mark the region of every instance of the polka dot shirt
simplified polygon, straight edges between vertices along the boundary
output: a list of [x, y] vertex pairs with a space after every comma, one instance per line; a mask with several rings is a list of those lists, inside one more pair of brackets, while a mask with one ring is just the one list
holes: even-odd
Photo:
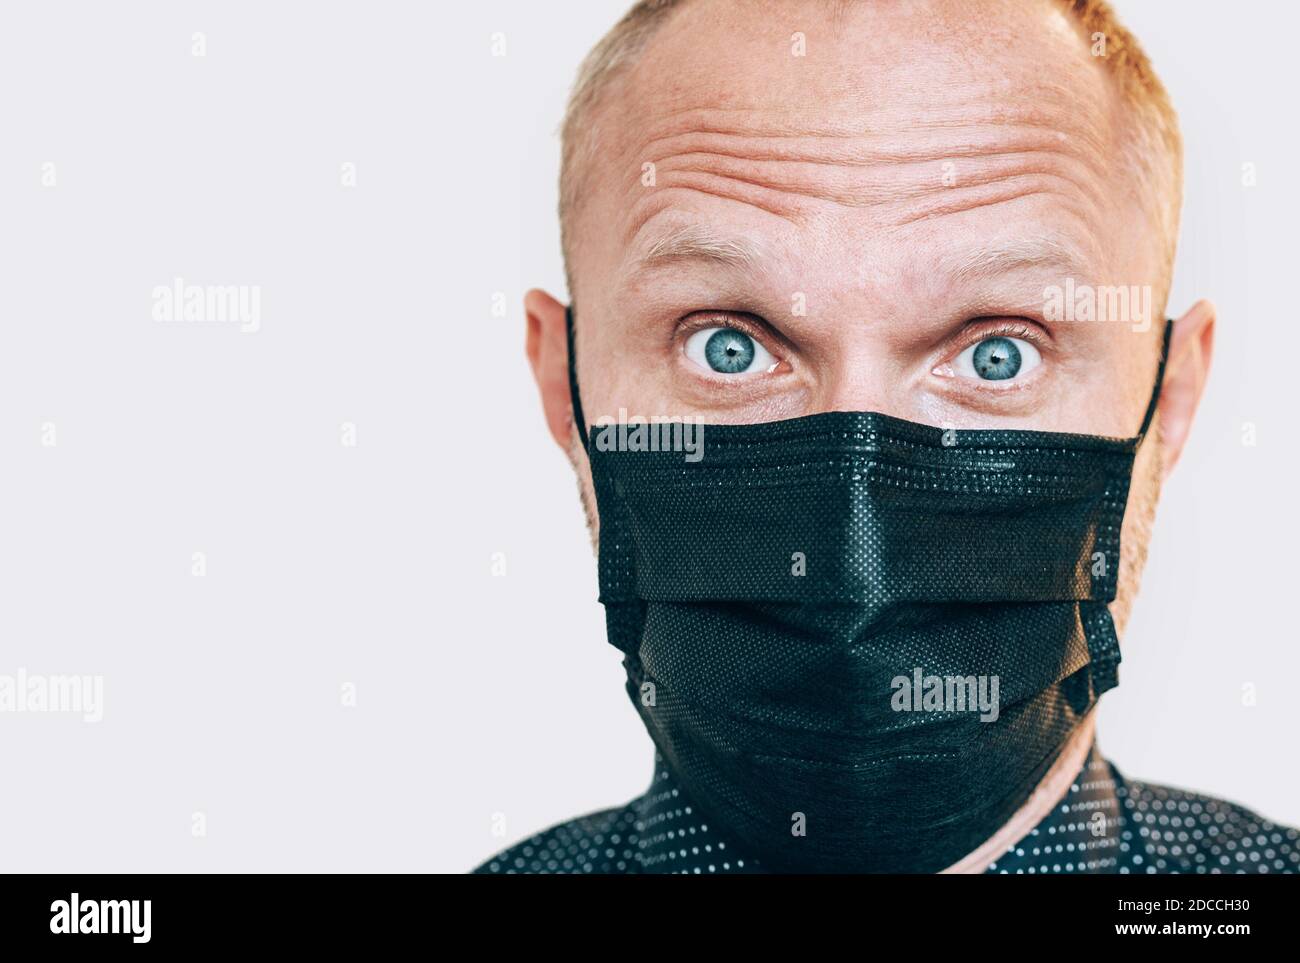
[[[985, 871], [990, 874], [1133, 873], [1300, 873], [1300, 831], [1280, 826], [1235, 803], [1176, 789], [1126, 779], [1101, 756], [1095, 741], [1086, 763], [1064, 798], [1034, 829], [1010, 847]], [[757, 857], [747, 853], [699, 812], [656, 751], [654, 780], [647, 791], [626, 805], [602, 810], [556, 825], [501, 852], [472, 870], [476, 874], [518, 873], [715, 874], [768, 872]]]

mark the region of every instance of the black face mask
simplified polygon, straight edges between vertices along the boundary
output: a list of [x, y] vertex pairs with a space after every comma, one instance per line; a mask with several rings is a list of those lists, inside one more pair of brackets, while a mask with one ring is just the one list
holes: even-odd
[[[586, 438], [599, 513], [599, 582], [609, 641], [625, 653], [626, 689], [656, 745], [695, 803], [772, 870], [816, 872], [938, 872], [980, 846], [1023, 805], [1102, 692], [1117, 685], [1118, 642], [1107, 604], [1116, 597], [1121, 528], [1135, 456], [1156, 408], [1173, 321], [1169, 321], [1155, 387], [1138, 435], [1128, 439], [1026, 430], [946, 430], [871, 412], [828, 412], [764, 424], [703, 426], [703, 456], [692, 462], [679, 450], [601, 450], [594, 426]], [[570, 315], [570, 377], [576, 423], [585, 428], [577, 389]]]

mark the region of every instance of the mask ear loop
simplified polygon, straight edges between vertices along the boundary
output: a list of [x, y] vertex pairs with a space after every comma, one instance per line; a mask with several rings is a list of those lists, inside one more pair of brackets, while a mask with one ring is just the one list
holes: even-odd
[[1148, 432], [1158, 406], [1158, 402], [1162, 391], [1164, 375], [1168, 358], [1169, 350], [1174, 323], [1174, 319], [1168, 317], [1165, 328], [1160, 360], [1152, 394], [1149, 401], [1141, 426], [1135, 440], [1135, 447], [1140, 444]]
[[575, 426], [579, 433], [584, 450], [588, 449], [589, 442], [587, 425], [584, 414], [579, 391], [576, 373], [576, 359], [573, 308], [571, 304], [566, 307], [566, 329], [568, 373], [572, 412]]

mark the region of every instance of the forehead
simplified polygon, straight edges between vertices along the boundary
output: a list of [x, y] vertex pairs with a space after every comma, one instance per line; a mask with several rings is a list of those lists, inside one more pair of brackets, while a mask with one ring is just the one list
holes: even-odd
[[1115, 178], [1122, 179], [1117, 128], [1122, 109], [1112, 83], [1076, 24], [1051, 0], [876, 3], [694, 1], [666, 21], [599, 110], [601, 152], [592, 172], [579, 243], [582, 258], [603, 260], [610, 274], [626, 275], [674, 229], [724, 220], [765, 241], [794, 270], [805, 273], [809, 260], [841, 267], [846, 252], [874, 252], [873, 264], [883, 273], [898, 272], [887, 253], [904, 244], [964, 243], [963, 263], [979, 257], [979, 245], [1025, 246], [1027, 234], [1042, 235], [1043, 250], [1074, 251], [1080, 260], [1133, 256], [1104, 235], [1117, 216]]
[[654, 94], [666, 110], [706, 92], [722, 107], [768, 106], [775, 101], [803, 107], [922, 110], [940, 101], [966, 99], [970, 91], [1013, 95], [1044, 86], [1077, 93], [1097, 93], [1078, 86], [1081, 74], [1103, 78], [1079, 25], [1054, 0], [863, 0], [835, 3], [830, 0], [694, 0], [682, 4], [655, 33], [631, 73], [641, 95]]

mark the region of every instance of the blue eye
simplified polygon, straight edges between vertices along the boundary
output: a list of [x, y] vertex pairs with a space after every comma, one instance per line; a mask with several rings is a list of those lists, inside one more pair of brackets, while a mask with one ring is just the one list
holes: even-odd
[[954, 366], [958, 374], [986, 381], [1001, 381], [1010, 380], [1035, 368], [1041, 361], [1041, 356], [1033, 344], [1022, 339], [1003, 336], [996, 336], [981, 340], [964, 350], [954, 361]]
[[730, 327], [714, 327], [700, 330], [691, 335], [685, 346], [686, 356], [695, 363], [716, 373], [729, 375], [750, 373], [754, 371], [769, 370], [776, 364], [776, 360], [762, 345], [745, 333]]

